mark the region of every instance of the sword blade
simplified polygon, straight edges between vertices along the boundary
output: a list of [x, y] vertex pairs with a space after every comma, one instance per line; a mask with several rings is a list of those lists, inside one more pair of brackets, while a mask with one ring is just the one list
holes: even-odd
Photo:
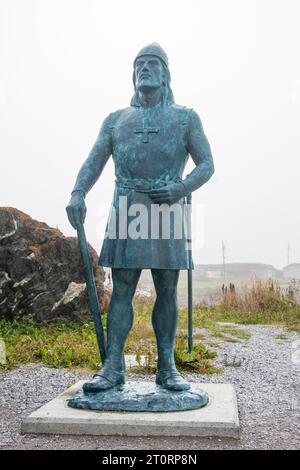
[[101, 311], [94, 278], [92, 264], [89, 252], [84, 228], [83, 224], [80, 224], [77, 229], [78, 240], [79, 244], [86, 282], [89, 305], [90, 310], [95, 329], [97, 340], [98, 347], [101, 359], [103, 365], [106, 358], [106, 343], [103, 325], [101, 315]]
[[188, 312], [188, 352], [191, 353], [193, 348], [193, 301], [192, 294], [193, 296], [192, 287], [192, 268], [193, 264], [192, 259], [192, 246], [191, 223], [191, 207], [192, 197], [190, 193], [186, 198], [187, 207], [188, 211], [187, 214], [188, 219], [187, 222], [187, 232], [188, 254]]

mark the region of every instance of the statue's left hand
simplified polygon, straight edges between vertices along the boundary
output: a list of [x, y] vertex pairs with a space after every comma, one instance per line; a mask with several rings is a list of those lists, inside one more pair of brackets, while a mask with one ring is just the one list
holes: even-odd
[[170, 204], [172, 204], [176, 202], [180, 199], [185, 196], [184, 191], [184, 187], [182, 183], [170, 183], [160, 188], [154, 189], [149, 192], [149, 195], [154, 202], [154, 203], [161, 204], [165, 203]]

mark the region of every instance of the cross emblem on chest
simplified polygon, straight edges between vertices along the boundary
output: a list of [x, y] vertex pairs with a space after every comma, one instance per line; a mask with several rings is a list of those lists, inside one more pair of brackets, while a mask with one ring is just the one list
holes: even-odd
[[156, 128], [148, 127], [148, 120], [144, 118], [143, 121], [143, 127], [141, 128], [135, 129], [134, 132], [136, 134], [142, 134], [143, 138], [143, 143], [148, 143], [149, 141], [149, 134], [152, 133], [158, 133], [160, 129], [157, 126]]

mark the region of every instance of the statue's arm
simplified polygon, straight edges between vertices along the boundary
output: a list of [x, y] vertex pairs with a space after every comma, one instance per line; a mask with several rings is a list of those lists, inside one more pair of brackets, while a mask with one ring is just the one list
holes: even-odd
[[80, 169], [72, 193], [76, 191], [81, 191], [86, 195], [96, 182], [100, 176], [112, 152], [111, 131], [111, 118], [109, 115], [104, 121], [101, 127], [98, 137], [87, 158]]
[[78, 174], [69, 204], [66, 208], [69, 221], [74, 228], [78, 228], [79, 224], [84, 223], [86, 213], [85, 196], [93, 186], [101, 174], [112, 152], [111, 121], [111, 114], [104, 121], [101, 127], [99, 134], [95, 143], [86, 160], [83, 164]]
[[208, 140], [204, 132], [202, 124], [198, 115], [193, 109], [189, 113], [189, 117], [187, 135], [187, 139], [188, 151], [192, 158], [196, 166], [186, 179], [183, 182], [185, 189], [185, 194], [187, 195], [199, 188], [210, 179], [214, 172], [214, 167], [212, 155]]
[[186, 196], [200, 187], [209, 180], [214, 172], [214, 168], [212, 156], [209, 143], [204, 133], [202, 125], [198, 115], [195, 111], [191, 110], [189, 112], [187, 126], [187, 142], [188, 152], [191, 156], [196, 166], [194, 170], [190, 174], [184, 181], [177, 183], [171, 183], [161, 188], [154, 189], [149, 192], [149, 195], [155, 203], [160, 204], [165, 203], [172, 204], [184, 196]]

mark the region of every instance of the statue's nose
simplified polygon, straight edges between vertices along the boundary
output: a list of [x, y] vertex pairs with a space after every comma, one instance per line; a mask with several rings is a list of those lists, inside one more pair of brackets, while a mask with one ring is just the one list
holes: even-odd
[[142, 70], [142, 72], [147, 71], [149, 71], [148, 63], [146, 61], [143, 65], [141, 72]]

